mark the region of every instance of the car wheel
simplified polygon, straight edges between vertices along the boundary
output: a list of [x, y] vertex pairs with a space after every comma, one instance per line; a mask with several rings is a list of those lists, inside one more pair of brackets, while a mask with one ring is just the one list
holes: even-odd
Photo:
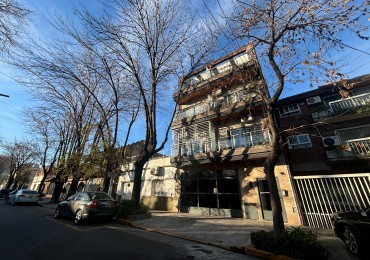
[[61, 211], [60, 206], [58, 206], [55, 211], [54, 216], [55, 219], [57, 219], [61, 218]]
[[81, 223], [82, 219], [82, 212], [81, 210], [77, 210], [77, 212], [75, 214], [74, 223], [77, 225]]
[[360, 243], [359, 238], [356, 232], [349, 226], [345, 226], [343, 230], [343, 240], [346, 246], [353, 254], [358, 255], [360, 254]]

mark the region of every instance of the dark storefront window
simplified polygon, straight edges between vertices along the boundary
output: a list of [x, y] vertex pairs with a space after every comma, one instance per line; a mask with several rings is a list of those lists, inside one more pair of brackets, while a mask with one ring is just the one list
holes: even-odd
[[213, 171], [187, 172], [182, 175], [181, 184], [182, 184], [181, 197], [181, 202], [182, 206], [193, 207], [219, 208], [226, 209], [240, 209], [239, 183], [236, 170], [224, 170], [222, 171]]

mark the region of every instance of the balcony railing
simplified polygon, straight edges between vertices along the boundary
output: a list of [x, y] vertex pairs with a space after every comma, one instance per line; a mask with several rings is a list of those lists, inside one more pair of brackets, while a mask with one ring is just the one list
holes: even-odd
[[234, 135], [230, 137], [224, 138], [220, 138], [218, 141], [218, 145], [219, 149], [225, 149], [229, 148], [233, 149], [243, 147], [251, 147], [257, 145], [265, 144], [270, 143], [271, 138], [270, 137], [269, 131], [267, 129], [259, 131], [247, 132], [239, 135]]
[[203, 103], [200, 105], [198, 105], [190, 107], [186, 109], [179, 111], [176, 117], [177, 120], [187, 118], [196, 116], [196, 115], [204, 113], [208, 111], [209, 110], [208, 107], [207, 103]]
[[329, 101], [329, 106], [330, 106], [334, 114], [342, 113], [348, 110], [358, 107], [366, 105], [370, 105], [370, 93], [365, 93], [367, 94], [363, 94], [343, 99], [330, 102]]
[[271, 140], [271, 137], [268, 129], [264, 129], [264, 130], [248, 132], [238, 135], [234, 135], [229, 137], [223, 138], [216, 140], [210, 140], [202, 141], [188, 140], [173, 146], [173, 156], [179, 156], [191, 155], [200, 153], [204, 153], [226, 149], [233, 149], [245, 147], [251, 147], [264, 144], [269, 144]]
[[370, 137], [366, 137], [368, 138], [353, 139], [346, 142], [353, 154], [357, 156], [370, 156]]
[[178, 120], [193, 117], [200, 114], [211, 111], [215, 111], [217, 109], [221, 109], [230, 105], [234, 104], [243, 100], [248, 100], [251, 98], [256, 97], [256, 93], [252, 92], [245, 94], [241, 91], [237, 92], [235, 92], [231, 94], [227, 95], [216, 100], [213, 100], [208, 102], [204, 102], [188, 108], [181, 110], [177, 113], [176, 118]]
[[211, 141], [207, 142], [202, 141], [188, 140], [188, 141], [178, 144], [173, 150], [173, 154], [174, 156], [178, 155], [183, 156], [196, 154], [201, 153], [205, 153], [216, 150], [215, 147], [215, 142]]

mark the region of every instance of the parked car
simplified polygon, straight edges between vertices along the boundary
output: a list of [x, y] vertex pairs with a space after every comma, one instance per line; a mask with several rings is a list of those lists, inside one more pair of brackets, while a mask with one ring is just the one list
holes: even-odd
[[19, 203], [26, 203], [37, 204], [40, 198], [40, 196], [38, 192], [34, 190], [24, 189], [20, 189], [9, 193], [8, 197], [6, 198], [6, 202], [4, 203], [9, 203], [13, 206]]
[[67, 217], [73, 218], [75, 224], [80, 224], [82, 220], [97, 218], [102, 218], [107, 220], [111, 220], [118, 214], [119, 206], [119, 202], [115, 200], [109, 195], [106, 193], [98, 191], [94, 192], [93, 191], [89, 192], [80, 192], [73, 195], [68, 198], [64, 201], [60, 202], [56, 209], [54, 214], [54, 218]]
[[10, 189], [1, 189], [0, 192], [0, 198], [3, 198], [4, 197], [5, 199], [12, 190]]
[[338, 212], [333, 214], [331, 218], [333, 224], [333, 228], [336, 235], [343, 240], [347, 248], [354, 254], [358, 256], [364, 255], [365, 251], [369, 250], [369, 243], [368, 241], [370, 237], [370, 207], [363, 210], [358, 211], [354, 211]]
[[11, 195], [17, 192], [18, 190], [17, 189], [12, 191], [5, 197], [5, 204], [9, 203], [9, 199]]

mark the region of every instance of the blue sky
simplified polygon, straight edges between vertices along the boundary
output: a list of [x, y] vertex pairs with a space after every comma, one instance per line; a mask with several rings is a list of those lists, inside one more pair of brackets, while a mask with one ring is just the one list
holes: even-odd
[[[28, 136], [27, 130], [22, 122], [22, 110], [26, 107], [32, 105], [33, 100], [30, 100], [23, 88], [12, 80], [10, 76], [13, 72], [7, 65], [0, 63], [0, 93], [9, 95], [11, 98], [0, 97], [0, 139], [14, 140], [15, 139], [21, 139]], [[74, 4], [78, 4], [78, 1], [68, 0], [24, 0], [20, 2], [27, 8], [34, 11], [34, 13], [31, 18], [31, 31], [34, 35], [46, 38], [53, 37], [55, 32], [46, 22], [46, 17], [50, 14], [57, 14], [62, 16], [69, 17], [73, 14], [72, 8]], [[370, 56], [350, 49], [345, 49], [345, 52], [334, 52], [331, 54], [334, 59], [345, 58], [346, 62], [350, 64], [347, 68], [348, 76], [354, 77], [370, 73]], [[228, 9], [230, 4], [229, 0], [206, 0], [207, 6], [216, 18], [219, 19], [221, 13], [220, 4], [224, 11]], [[366, 52], [370, 52], [370, 41], [362, 41], [354, 37], [348, 37], [345, 42], [346, 44], [357, 48]], [[202, 0], [192, 0], [191, 2], [194, 7], [200, 9], [197, 11], [193, 10], [194, 15], [206, 17], [210, 15]], [[145, 123], [139, 121], [134, 127], [133, 131], [134, 135], [131, 138], [131, 142], [137, 141], [143, 138]], [[302, 86], [287, 87], [282, 96], [288, 96], [300, 93], [309, 90], [304, 83]], [[98, 0], [80, 1], [88, 6], [89, 10], [98, 11], [100, 4]], [[163, 115], [163, 120], [159, 120], [160, 136], [164, 133], [168, 120], [166, 120], [172, 111], [168, 111], [168, 113]], [[165, 148], [165, 154], [170, 154], [170, 150], [171, 138]], [[220, 54], [225, 56], [225, 53]]]

